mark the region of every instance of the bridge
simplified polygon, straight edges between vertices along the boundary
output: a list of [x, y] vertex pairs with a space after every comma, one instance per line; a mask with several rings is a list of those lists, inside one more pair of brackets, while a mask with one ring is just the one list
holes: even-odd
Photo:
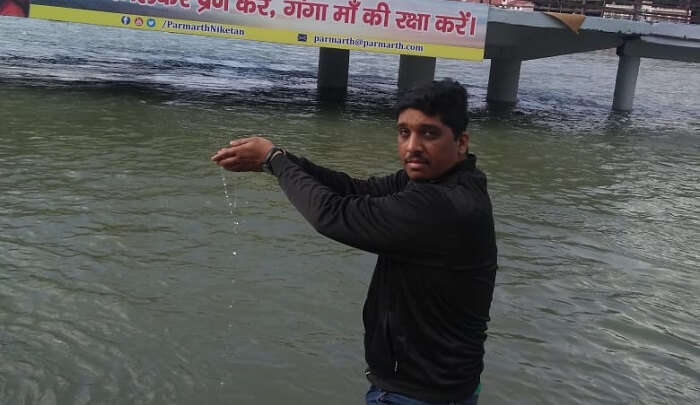
[[[641, 58], [652, 58], [699, 63], [700, 59], [700, 25], [661, 22], [655, 23], [631, 19], [620, 19], [568, 14], [547, 14], [541, 11], [526, 12], [493, 7], [490, 11], [486, 39], [485, 58], [491, 59], [491, 66], [487, 99], [492, 102], [511, 104], [516, 102], [520, 70], [523, 61], [567, 54], [616, 48], [619, 60], [614, 96], [613, 109], [627, 111], [632, 109], [637, 77]], [[695, 5], [700, 1], [694, 0]]]
[[[512, 0], [466, 0], [467, 2], [486, 3], [491, 6], [485, 45], [485, 57], [491, 61], [487, 101], [507, 105], [516, 103], [522, 61], [568, 54], [616, 48], [619, 61], [612, 108], [619, 111], [630, 111], [632, 107], [641, 58], [652, 58], [699, 63], [700, 59], [700, 24], [700, 0], [536, 0], [532, 1]], [[399, 88], [407, 87], [434, 78], [435, 59], [402, 55], [399, 74]]]
[[[462, 28], [471, 23], [471, 36], [452, 37], [446, 46], [438, 45], [432, 53], [418, 53], [403, 47], [389, 51], [385, 48], [376, 51], [400, 53], [398, 88], [403, 89], [434, 79], [436, 57], [463, 57], [466, 53], [491, 60], [487, 98], [488, 103], [507, 105], [516, 104], [521, 67], [524, 61], [568, 54], [616, 48], [619, 59], [612, 109], [622, 111], [632, 110], [641, 57], [699, 63], [700, 56], [700, 0], [461, 0], [470, 3], [478, 3], [479, 20], [456, 2], [435, 3], [434, 9], [458, 11], [459, 17], [441, 15], [435, 25], [436, 32], [428, 32], [429, 8], [417, 0], [405, 0], [424, 8], [425, 14], [398, 11], [402, 16], [400, 28], [407, 28], [404, 18], [422, 16], [423, 29], [412, 28], [407, 37], [419, 42], [427, 38], [445, 38], [444, 34], [460, 23]], [[196, 0], [200, 8], [195, 15], [190, 0], [157, 0], [171, 8], [172, 18], [196, 18], [195, 22], [182, 24], [168, 18], [159, 18], [155, 0], [32, 0], [30, 10], [30, 0], [0, 0], [0, 5], [14, 4], [14, 13], [29, 13], [31, 17], [135, 28], [147, 30], [162, 26], [164, 31], [193, 33], [176, 27], [205, 30], [200, 35], [217, 35], [198, 21], [237, 22], [244, 25], [213, 25], [217, 30], [240, 38], [310, 46], [306, 38], [327, 38], [309, 34], [319, 25], [325, 25], [331, 32], [341, 26], [336, 23], [341, 19], [354, 21], [361, 2], [340, 0], [275, 0], [275, 5], [288, 4], [283, 11], [288, 18], [275, 20], [275, 10], [268, 8], [273, 0], [238, 0], [235, 5], [237, 12], [229, 11], [228, 6], [234, 7], [234, 0]], [[321, 98], [343, 97], [347, 93], [349, 49], [364, 49], [360, 47], [335, 46], [322, 40], [319, 56], [317, 84]], [[385, 0], [374, 2], [362, 0], [369, 6], [374, 4], [376, 8], [363, 8], [363, 24], [343, 26], [345, 36], [381, 34], [374, 20], [377, 16], [386, 28], [389, 10]], [[200, 19], [200, 11], [214, 7], [225, 8], [225, 12], [217, 12], [213, 20]], [[279, 20], [275, 30], [264, 31], [255, 25], [245, 26], [245, 22], [269, 24]], [[297, 6], [317, 8], [315, 22], [297, 7], [295, 20], [293, 16]], [[77, 8], [69, 17], [55, 11], [67, 6]], [[330, 21], [326, 21], [326, 10], [331, 6], [337, 10]], [[399, 31], [387, 31], [390, 39]], [[488, 5], [488, 23], [484, 24], [486, 13]]]

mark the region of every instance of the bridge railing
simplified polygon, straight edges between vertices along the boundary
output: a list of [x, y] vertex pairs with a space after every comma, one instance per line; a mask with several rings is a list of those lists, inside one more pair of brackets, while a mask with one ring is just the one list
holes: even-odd
[[528, 0], [461, 0], [464, 1], [478, 3], [487, 3], [492, 6], [502, 8], [579, 14], [593, 16], [653, 22], [663, 21], [681, 23], [700, 24], [700, 0]]
[[651, 21], [664, 21], [686, 23], [693, 23], [693, 17], [695, 17], [695, 23], [700, 23], [700, 1], [696, 0], [656, 0], [652, 1], [630, 0], [618, 0], [614, 1], [606, 1], [603, 12], [603, 16], [617, 18], [626, 18], [634, 20]]

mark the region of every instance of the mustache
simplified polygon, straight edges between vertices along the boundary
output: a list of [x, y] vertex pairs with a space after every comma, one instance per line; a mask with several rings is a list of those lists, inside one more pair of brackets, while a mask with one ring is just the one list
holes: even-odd
[[404, 162], [407, 163], [415, 162], [422, 163], [429, 163], [428, 160], [423, 154], [419, 153], [410, 153], [404, 158]]

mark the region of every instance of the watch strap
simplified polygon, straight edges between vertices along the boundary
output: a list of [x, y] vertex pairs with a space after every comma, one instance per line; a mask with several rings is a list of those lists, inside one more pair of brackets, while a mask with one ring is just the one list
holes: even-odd
[[279, 154], [285, 155], [287, 153], [281, 147], [273, 146], [267, 153], [265, 157], [264, 161], [262, 165], [262, 168], [264, 172], [272, 174], [272, 170], [271, 163], [272, 159]]

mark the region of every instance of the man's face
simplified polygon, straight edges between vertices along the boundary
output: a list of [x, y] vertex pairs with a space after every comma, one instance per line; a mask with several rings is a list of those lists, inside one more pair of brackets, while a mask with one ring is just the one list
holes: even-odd
[[426, 180], [438, 178], [460, 161], [463, 160], [468, 149], [469, 136], [465, 131], [456, 140], [453, 135], [453, 131], [440, 120], [438, 116], [431, 117], [416, 109], [408, 108], [400, 113], [397, 122], [398, 138], [398, 150], [399, 156], [409, 177], [414, 180]]

